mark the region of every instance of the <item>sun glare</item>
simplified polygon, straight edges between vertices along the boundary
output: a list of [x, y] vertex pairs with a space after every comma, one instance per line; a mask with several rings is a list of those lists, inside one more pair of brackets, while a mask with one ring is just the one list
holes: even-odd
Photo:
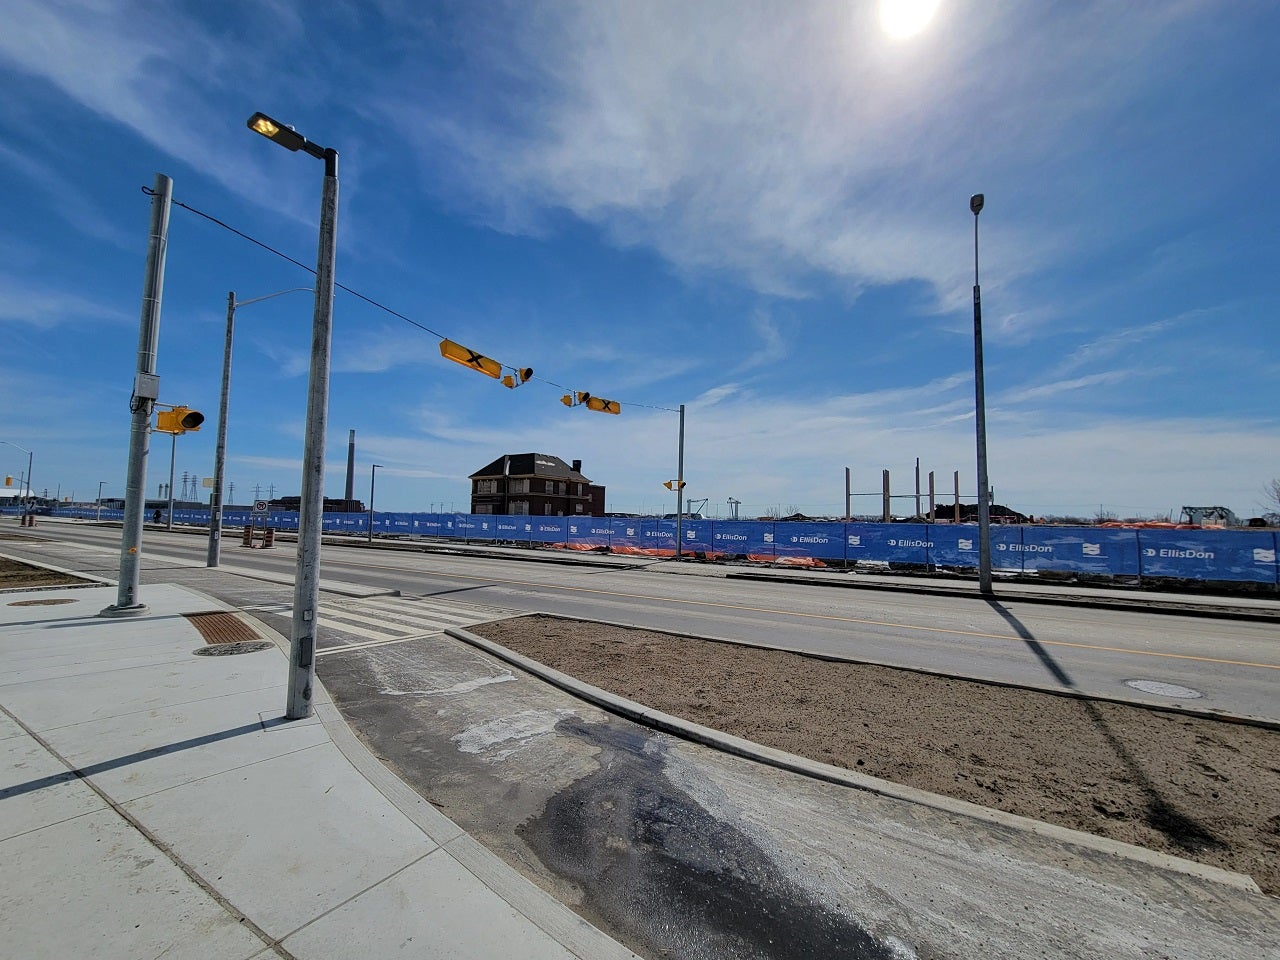
[[889, 36], [898, 39], [905, 39], [915, 35], [924, 30], [932, 19], [939, 4], [939, 0], [880, 0], [880, 20], [882, 28]]

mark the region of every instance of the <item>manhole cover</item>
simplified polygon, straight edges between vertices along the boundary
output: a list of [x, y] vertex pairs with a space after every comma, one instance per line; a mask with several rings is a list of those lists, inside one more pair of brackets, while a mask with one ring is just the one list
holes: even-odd
[[1137, 690], [1150, 694], [1172, 698], [1189, 699], [1201, 698], [1203, 694], [1197, 690], [1176, 684], [1153, 680], [1138, 679], [1124, 680], [1125, 685]]
[[193, 651], [196, 656], [224, 656], [251, 653], [269, 649], [275, 645], [270, 642], [258, 640], [216, 644], [199, 648]]
[[50, 598], [48, 599], [41, 599], [18, 601], [10, 602], [7, 606], [21, 607], [66, 604], [75, 602], [74, 598]]

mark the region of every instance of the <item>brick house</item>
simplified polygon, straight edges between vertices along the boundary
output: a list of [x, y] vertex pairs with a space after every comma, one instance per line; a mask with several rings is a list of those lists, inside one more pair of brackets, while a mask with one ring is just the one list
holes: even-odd
[[575, 460], [570, 464], [555, 456], [538, 453], [509, 454], [499, 458], [472, 474], [471, 514], [480, 514], [546, 516], [603, 516], [605, 507], [605, 488], [591, 483], [581, 472], [581, 460]]

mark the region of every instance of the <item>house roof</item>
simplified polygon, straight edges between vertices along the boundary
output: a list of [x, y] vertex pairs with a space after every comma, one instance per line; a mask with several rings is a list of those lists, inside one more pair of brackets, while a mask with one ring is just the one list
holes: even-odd
[[587, 483], [591, 482], [582, 473], [573, 469], [568, 463], [553, 455], [538, 453], [508, 454], [500, 457], [471, 475], [469, 479], [477, 479], [508, 476], [515, 477], [541, 477]]

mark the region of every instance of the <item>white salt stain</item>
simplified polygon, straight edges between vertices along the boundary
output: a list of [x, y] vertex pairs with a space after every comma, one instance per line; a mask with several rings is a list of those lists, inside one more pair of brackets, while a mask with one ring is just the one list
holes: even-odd
[[461, 682], [444, 688], [417, 690], [398, 690], [390, 688], [379, 689], [379, 694], [387, 696], [418, 696], [437, 695], [454, 696], [468, 693], [490, 684], [506, 682], [516, 680], [515, 676], [509, 673], [500, 675], [478, 678], [473, 680]]
[[[574, 710], [563, 709], [554, 711], [529, 710], [488, 721], [469, 728], [451, 738], [457, 744], [460, 751], [473, 754], [487, 754], [494, 760], [502, 760], [533, 739], [551, 732], [563, 717], [575, 714]], [[494, 749], [504, 747], [508, 749]]]

